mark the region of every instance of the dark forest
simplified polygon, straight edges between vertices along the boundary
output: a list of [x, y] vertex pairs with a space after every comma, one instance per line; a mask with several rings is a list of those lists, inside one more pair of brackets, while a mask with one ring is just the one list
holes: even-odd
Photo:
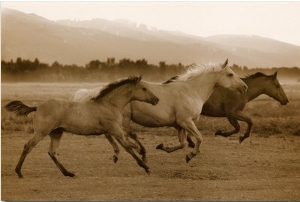
[[[127, 58], [122, 59], [116, 62], [115, 58], [109, 58], [105, 61], [93, 60], [84, 66], [78, 66], [74, 64], [70, 65], [63, 65], [56, 61], [51, 65], [41, 62], [37, 58], [33, 61], [26, 59], [18, 58], [14, 61], [1, 61], [1, 70], [2, 82], [109, 82], [116, 79], [126, 77], [132, 75], [143, 75], [144, 80], [153, 81], [163, 81], [167, 80], [171, 77], [184, 73], [189, 66], [185, 66], [180, 63], [178, 64], [167, 64], [162, 60], [158, 65], [148, 64], [147, 59], [142, 59], [134, 61]], [[240, 66], [234, 63], [231, 67], [233, 71], [237, 73], [241, 78], [257, 72], [262, 72], [269, 75], [277, 71], [280, 79], [293, 82], [300, 82], [300, 71], [299, 67], [284, 67], [262, 68], [252, 68], [250, 69], [245, 66]]]

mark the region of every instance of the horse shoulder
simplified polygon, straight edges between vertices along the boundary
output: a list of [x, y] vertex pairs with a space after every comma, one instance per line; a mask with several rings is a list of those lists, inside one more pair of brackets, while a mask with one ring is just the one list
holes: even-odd
[[216, 113], [220, 115], [224, 114], [225, 116], [231, 113], [233, 113], [237, 110], [242, 110], [247, 102], [246, 96], [244, 95], [238, 94], [228, 89], [222, 88], [219, 89], [217, 89], [216, 92], [214, 92], [210, 100], [212, 103], [213, 101], [214, 106], [219, 112], [220, 113]]

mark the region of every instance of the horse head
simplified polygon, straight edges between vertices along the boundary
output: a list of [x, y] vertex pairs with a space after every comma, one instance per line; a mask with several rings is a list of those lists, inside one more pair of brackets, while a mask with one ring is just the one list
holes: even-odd
[[142, 77], [142, 74], [138, 79], [135, 85], [135, 87], [132, 93], [132, 99], [140, 101], [143, 101], [151, 104], [154, 105], [158, 104], [159, 100], [159, 98], [155, 95], [154, 94], [148, 87], [146, 82], [141, 81]]
[[246, 92], [248, 88], [248, 87], [227, 65], [228, 63], [228, 58], [221, 67], [220, 74], [220, 76], [216, 84], [216, 86], [221, 86], [225, 88], [232, 89], [230, 90], [236, 91], [241, 94], [247, 93]]
[[270, 82], [269, 81], [270, 85], [266, 85], [266, 87], [264, 91], [264, 93], [273, 98], [279, 102], [283, 105], [286, 105], [289, 101], [282, 87], [277, 78], [277, 70], [273, 75], [267, 76], [267, 78]]

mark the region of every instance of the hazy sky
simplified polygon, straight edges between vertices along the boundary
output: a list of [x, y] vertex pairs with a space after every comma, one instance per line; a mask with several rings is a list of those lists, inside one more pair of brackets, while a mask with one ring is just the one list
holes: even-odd
[[1, 6], [18, 10], [27, 13], [34, 13], [51, 20], [66, 19], [71, 19], [86, 20], [96, 18], [102, 18], [110, 20], [119, 19], [128, 19], [137, 22], [144, 23], [159, 29], [180, 31], [200, 36], [207, 36], [219, 34], [257, 35], [274, 39], [286, 42], [300, 46], [300, 2], [236, 2], [201, 2], [197, 1], [183, 2], [158, 2], [142, 2], [83, 2], [59, 2], [1, 2]]

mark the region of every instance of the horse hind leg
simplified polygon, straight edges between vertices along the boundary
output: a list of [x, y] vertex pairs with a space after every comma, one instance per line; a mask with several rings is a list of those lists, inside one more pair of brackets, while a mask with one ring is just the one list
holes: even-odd
[[60, 140], [62, 136], [63, 132], [63, 130], [59, 128], [51, 132], [50, 135], [51, 140], [49, 149], [48, 153], [49, 155], [56, 165], [60, 170], [63, 174], [64, 176], [68, 176], [72, 177], [76, 174], [74, 174], [66, 170], [62, 164], [58, 161], [55, 155], [56, 155], [56, 152], [59, 146]]
[[24, 146], [24, 148], [17, 165], [15, 169], [15, 171], [18, 175], [19, 178], [23, 178], [21, 171], [22, 166], [26, 157], [31, 151], [46, 135], [45, 135], [38, 133], [35, 132], [33, 138], [30, 139]]

